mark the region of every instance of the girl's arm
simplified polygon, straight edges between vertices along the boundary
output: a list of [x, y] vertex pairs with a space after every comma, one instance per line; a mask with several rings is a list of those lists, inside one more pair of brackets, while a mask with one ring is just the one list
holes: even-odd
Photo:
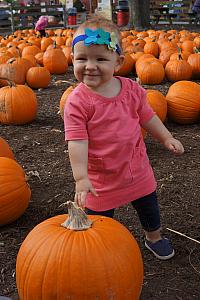
[[68, 144], [68, 148], [70, 161], [74, 178], [76, 183], [75, 200], [78, 204], [80, 206], [84, 207], [86, 198], [88, 192], [90, 192], [96, 196], [97, 196], [97, 194], [90, 181], [88, 177], [88, 140], [77, 140], [73, 141], [69, 141]]
[[158, 117], [157, 115], [154, 115], [149, 121], [144, 124], [142, 124], [142, 127], [150, 134], [161, 143], [169, 150], [175, 153], [176, 154], [181, 154], [184, 152], [184, 148], [180, 141], [174, 138]]

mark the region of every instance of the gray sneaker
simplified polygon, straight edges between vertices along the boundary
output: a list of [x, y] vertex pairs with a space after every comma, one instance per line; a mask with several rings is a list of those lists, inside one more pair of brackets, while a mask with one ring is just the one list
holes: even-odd
[[145, 240], [145, 247], [151, 251], [158, 259], [165, 260], [172, 258], [175, 254], [175, 253], [170, 241], [166, 238], [162, 238], [162, 239], [154, 243], [151, 242], [147, 240]]

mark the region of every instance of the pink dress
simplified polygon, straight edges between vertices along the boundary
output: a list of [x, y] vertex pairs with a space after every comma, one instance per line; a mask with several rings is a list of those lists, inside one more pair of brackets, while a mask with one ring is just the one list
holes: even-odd
[[155, 191], [156, 187], [156, 182], [154, 176], [153, 171], [146, 153], [146, 149], [141, 132], [141, 125], [151, 119], [155, 114], [151, 108], [147, 103], [145, 90], [129, 78], [117, 77], [121, 82], [121, 92], [115, 97], [109, 98], [96, 94], [88, 88], [81, 82], [69, 96], [65, 106], [64, 122], [65, 124], [65, 138], [67, 141], [72, 140], [89, 140], [88, 155], [88, 175], [99, 196], [95, 197], [91, 193], [87, 193], [86, 206], [95, 211], [103, 211], [118, 207]]

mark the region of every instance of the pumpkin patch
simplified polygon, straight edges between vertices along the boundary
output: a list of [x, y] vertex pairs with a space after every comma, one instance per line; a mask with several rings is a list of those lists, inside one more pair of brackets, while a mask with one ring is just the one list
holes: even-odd
[[[185, 150], [183, 157], [170, 156], [156, 140], [141, 129], [152, 166], [156, 176], [159, 202], [162, 208], [162, 216], [166, 235], [170, 235], [176, 254], [172, 263], [160, 264], [147, 252], [144, 246], [141, 227], [131, 205], [126, 205], [115, 210], [114, 220], [96, 215], [87, 216], [92, 223], [92, 227], [79, 232], [62, 226], [69, 214], [65, 214], [63, 203], [74, 198], [74, 181], [69, 163], [68, 150], [64, 137], [63, 115], [65, 103], [77, 84], [73, 71], [71, 56], [74, 29], [46, 29], [47, 36], [42, 38], [32, 29], [20, 30], [4, 38], [0, 37], [0, 67], [3, 77], [0, 81], [0, 222], [1, 229], [0, 250], [0, 295], [22, 300], [63, 300], [73, 296], [75, 300], [112, 299], [126, 300], [171, 299], [199, 299], [198, 277], [199, 263], [198, 239], [199, 167], [199, 131], [200, 111], [199, 56], [200, 34], [192, 30], [166, 29], [161, 30], [150, 29], [140, 32], [135, 29], [121, 31], [125, 61], [123, 66], [115, 75], [128, 77], [132, 80], [138, 81], [147, 92], [147, 101], [166, 127], [184, 144]], [[191, 278], [186, 290], [183, 286], [187, 275]], [[106, 163], [102, 161], [102, 166], [106, 168]]]

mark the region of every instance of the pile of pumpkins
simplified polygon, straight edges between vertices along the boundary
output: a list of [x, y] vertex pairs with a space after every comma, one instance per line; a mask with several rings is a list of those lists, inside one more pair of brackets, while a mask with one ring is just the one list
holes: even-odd
[[[165, 31], [152, 29], [140, 32], [134, 30], [124, 31], [121, 32], [122, 42], [122, 46], [125, 56], [124, 63], [121, 68], [115, 75], [126, 76], [132, 74], [138, 77], [141, 84], [161, 84], [164, 78], [175, 83], [171, 85], [166, 96], [167, 106], [167, 112], [165, 103], [162, 108], [163, 114], [179, 124], [190, 124], [198, 122], [200, 118], [200, 90], [199, 85], [190, 79], [200, 79], [200, 34], [186, 30], [171, 30]], [[33, 30], [18, 30], [14, 34], [7, 37], [0, 37], [0, 87], [9, 84], [1, 78], [8, 78], [10, 81], [9, 86], [0, 89], [0, 123], [7, 124], [25, 124], [35, 119], [37, 111], [37, 100], [30, 88], [47, 88], [50, 81], [50, 74], [63, 74], [67, 72], [68, 66], [72, 64], [71, 55], [71, 47], [74, 31], [73, 29], [66, 29], [46, 30], [47, 37], [41, 37]], [[18, 106], [14, 105], [16, 111], [13, 113], [9, 112], [5, 113], [8, 107], [13, 107], [13, 105], [6, 104], [4, 95], [9, 92], [10, 96], [6, 101], [13, 102], [13, 90], [21, 96], [18, 99]], [[31, 99], [31, 108], [22, 117], [20, 114], [20, 101], [23, 106], [26, 98], [23, 95], [25, 89]], [[160, 94], [155, 91], [155, 100], [151, 100], [151, 104], [156, 113], [161, 110]], [[60, 101], [60, 110], [62, 118], [65, 104], [67, 97], [74, 87], [70, 87], [63, 95]]]
[[166, 31], [160, 30], [155, 30], [151, 29], [146, 31], [138, 32], [134, 30], [124, 31], [121, 33], [122, 37], [122, 47], [125, 54], [125, 63], [123, 68], [118, 73], [127, 76], [132, 71], [136, 73], [142, 84], [160, 84], [165, 79], [169, 81], [174, 82], [182, 80], [199, 79], [200, 77], [200, 34], [196, 32], [191, 32], [187, 30], [170, 30]]

